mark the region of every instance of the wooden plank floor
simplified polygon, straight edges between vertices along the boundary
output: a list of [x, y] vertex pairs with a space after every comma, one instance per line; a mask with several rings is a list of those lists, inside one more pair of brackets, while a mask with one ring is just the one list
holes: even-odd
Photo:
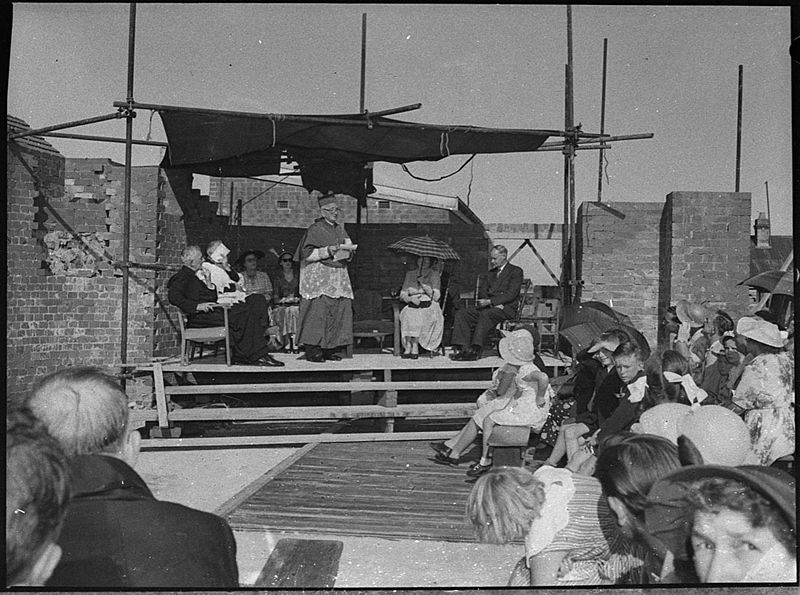
[[472, 486], [465, 474], [467, 463], [455, 468], [439, 465], [432, 461], [433, 454], [427, 442], [418, 441], [384, 443], [339, 443], [321, 444], [261, 488], [227, 516], [234, 530], [300, 532], [318, 535], [363, 536], [459, 542], [476, 542], [473, 531], [465, 517], [466, 500]]

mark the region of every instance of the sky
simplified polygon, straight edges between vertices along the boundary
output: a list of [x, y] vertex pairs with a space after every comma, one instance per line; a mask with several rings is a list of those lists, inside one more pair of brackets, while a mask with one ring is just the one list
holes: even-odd
[[[136, 24], [134, 98], [139, 102], [258, 112], [310, 114], [356, 113], [359, 105], [362, 12], [367, 14], [366, 109], [376, 111], [420, 102], [421, 109], [394, 117], [415, 122], [507, 128], [564, 129], [564, 66], [568, 60], [565, 5], [138, 4]], [[624, 201], [662, 201], [670, 191], [734, 191], [739, 64], [744, 71], [740, 191], [752, 193], [753, 217], [767, 210], [765, 185], [768, 181], [773, 234], [792, 234], [790, 7], [640, 6], [573, 5], [574, 114], [585, 132], [600, 132], [603, 38], [609, 39], [605, 132], [613, 134], [654, 133], [653, 139], [615, 142], [607, 154], [602, 200], [610, 203]], [[129, 4], [14, 3], [7, 111], [35, 128], [115, 112], [112, 103], [126, 98]], [[497, 155], [480, 155], [458, 174], [437, 183], [414, 181], [395, 164], [376, 164], [375, 183], [460, 197], [486, 222], [563, 222], [563, 156], [558, 152]], [[576, 157], [576, 203], [597, 200], [598, 152], [581, 150]], [[124, 145], [50, 138], [50, 142], [67, 157], [105, 157], [124, 162]], [[413, 174], [434, 179], [456, 171], [468, 157], [455, 155], [437, 162], [416, 162], [408, 165]], [[159, 117], [140, 110], [134, 124], [134, 139], [166, 140]], [[124, 137], [125, 124], [120, 120], [72, 129], [76, 133]], [[134, 165], [158, 164], [161, 148], [133, 147]]]

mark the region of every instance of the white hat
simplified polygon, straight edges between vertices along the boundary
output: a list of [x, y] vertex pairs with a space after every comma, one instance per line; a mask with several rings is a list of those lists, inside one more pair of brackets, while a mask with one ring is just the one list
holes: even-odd
[[782, 337], [778, 326], [759, 318], [751, 317], [742, 317], [737, 323], [737, 333], [754, 341], [773, 347], [782, 348], [785, 341]]
[[530, 332], [521, 329], [507, 334], [500, 340], [498, 348], [501, 358], [512, 365], [521, 365], [531, 363], [534, 357], [534, 351], [533, 338]]

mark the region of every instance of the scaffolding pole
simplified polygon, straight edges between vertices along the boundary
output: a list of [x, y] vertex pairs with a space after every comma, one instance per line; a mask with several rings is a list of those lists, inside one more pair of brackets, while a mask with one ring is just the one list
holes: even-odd
[[61, 130], [69, 128], [117, 119], [121, 118], [126, 116], [126, 112], [122, 109], [113, 113], [95, 117], [83, 119], [55, 125], [42, 128], [15, 133], [7, 136], [8, 141], [14, 140], [25, 137], [37, 135], [41, 135], [46, 132]]
[[[122, 264], [123, 270], [121, 316], [121, 336], [120, 355], [121, 365], [124, 366], [127, 362], [128, 320], [129, 292], [130, 223], [131, 179], [133, 132], [133, 119], [135, 115], [133, 108], [135, 37], [136, 3], [130, 2], [128, 53], [126, 135], [125, 152], [124, 193], [123, 228], [123, 243]], [[126, 382], [123, 377], [122, 382]]]

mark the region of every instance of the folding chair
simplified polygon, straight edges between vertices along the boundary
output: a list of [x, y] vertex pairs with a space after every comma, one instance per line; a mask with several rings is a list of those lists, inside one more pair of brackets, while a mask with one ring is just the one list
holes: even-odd
[[188, 365], [190, 360], [194, 358], [195, 349], [199, 346], [200, 352], [199, 357], [202, 357], [203, 344], [211, 343], [215, 344], [215, 354], [220, 342], [224, 341], [225, 346], [226, 364], [231, 367], [231, 353], [228, 314], [229, 305], [217, 305], [223, 309], [224, 321], [224, 326], [201, 328], [187, 328], [187, 317], [183, 312], [179, 310], [179, 320], [181, 336], [181, 361], [182, 365]]

